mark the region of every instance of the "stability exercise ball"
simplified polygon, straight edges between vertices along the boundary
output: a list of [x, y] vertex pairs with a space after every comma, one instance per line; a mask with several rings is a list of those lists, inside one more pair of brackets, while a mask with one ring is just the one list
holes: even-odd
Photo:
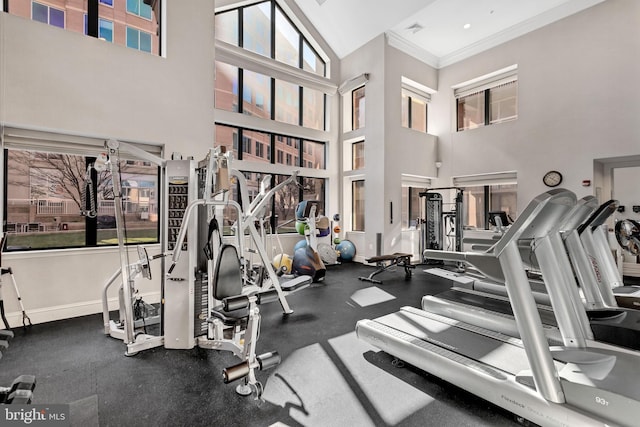
[[355, 245], [351, 241], [347, 240], [343, 240], [335, 247], [339, 254], [339, 258], [343, 261], [347, 262], [349, 261], [353, 261], [356, 251]]

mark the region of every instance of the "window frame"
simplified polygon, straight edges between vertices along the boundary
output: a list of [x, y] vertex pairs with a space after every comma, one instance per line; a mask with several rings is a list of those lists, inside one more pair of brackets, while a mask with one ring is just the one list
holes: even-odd
[[[455, 127], [457, 132], [517, 120], [518, 116], [518, 66], [515, 64], [488, 74], [454, 86], [452, 87], [455, 100]], [[509, 84], [514, 84], [515, 96], [514, 94], [515, 111], [515, 115], [491, 121], [492, 105], [492, 91]], [[476, 95], [481, 97], [480, 104], [484, 110], [480, 122], [473, 126], [468, 126], [464, 124], [464, 116], [462, 116], [461, 100], [469, 98]]]
[[[85, 166], [94, 161], [97, 155], [104, 150], [103, 143], [105, 139], [100, 139], [15, 128], [0, 129], [3, 133], [2, 161], [4, 169], [1, 179], [3, 183], [2, 190], [3, 209], [2, 213], [3, 223], [3, 232], [7, 232], [7, 227], [9, 223], [9, 175], [10, 171], [9, 156], [10, 152], [52, 153], [56, 155], [69, 155], [83, 158]], [[117, 246], [117, 243], [105, 244], [100, 244], [98, 240], [98, 233], [101, 228], [98, 219], [99, 215], [94, 218], [84, 217], [84, 227], [85, 243], [81, 245], [68, 245], [26, 248], [22, 247], [7, 250], [13, 252], [43, 250], [54, 250], [76, 248], [96, 248]], [[162, 175], [160, 166], [155, 166], [156, 173], [150, 175], [154, 176], [155, 187], [148, 192], [155, 197], [153, 203], [157, 208], [157, 221], [155, 225], [155, 240], [148, 243], [155, 244], [160, 242], [163, 217], [161, 204], [163, 199]], [[121, 168], [133, 160], [136, 166], [149, 166], [148, 162], [126, 152], [125, 147], [120, 155]], [[131, 143], [137, 147], [147, 150], [158, 156], [162, 156], [162, 148], [158, 146]], [[97, 174], [92, 170], [96, 203], [106, 199], [99, 199]], [[64, 222], [62, 217], [57, 226], [62, 227]], [[139, 242], [128, 242], [132, 245], [139, 244]], [[31, 178], [29, 178], [29, 187], [31, 190]], [[50, 216], [55, 214], [44, 213]], [[126, 231], [126, 221], [124, 225]]]
[[[229, 127], [239, 140], [248, 130], [270, 134], [270, 147], [264, 147], [264, 155], [259, 159], [243, 155], [234, 150], [235, 158], [239, 161], [237, 168], [242, 171], [280, 176], [300, 169], [298, 183], [302, 184], [311, 180], [322, 180], [322, 185], [313, 187], [322, 188], [321, 198], [325, 204], [328, 200], [327, 187], [330, 178], [327, 169], [328, 142], [329, 138], [327, 118], [327, 95], [335, 92], [336, 87], [328, 80], [329, 66], [326, 56], [318, 53], [317, 46], [285, 3], [274, 0], [264, 2], [253, 2], [237, 7], [219, 8], [216, 12], [216, 20], [224, 24], [218, 27], [216, 38], [216, 66], [225, 72], [224, 77], [217, 83], [215, 107], [220, 113], [215, 124], [216, 128]], [[272, 15], [262, 20], [271, 22], [269, 56], [255, 54], [252, 42], [251, 54], [245, 53], [248, 42], [244, 19], [244, 8], [262, 3], [268, 4]], [[250, 107], [243, 98], [248, 72], [269, 77], [269, 92], [264, 92], [264, 100], [259, 100], [254, 90]], [[291, 61], [284, 62], [280, 59], [294, 57], [280, 54], [284, 51], [275, 46], [279, 39], [287, 41], [287, 48], [297, 49], [296, 64]], [[216, 130], [223, 139], [216, 138], [214, 144], [229, 146], [232, 138], [227, 130]], [[289, 39], [276, 26], [276, 22], [286, 21], [293, 30]], [[228, 99], [237, 97], [237, 107], [235, 112]], [[307, 196], [302, 189], [295, 196], [300, 201]], [[256, 112], [249, 117], [244, 113], [248, 110]], [[297, 40], [296, 47], [287, 40]], [[237, 88], [233, 88], [233, 81], [237, 81]], [[321, 109], [312, 108], [322, 103]], [[235, 90], [234, 96], [227, 93]], [[260, 86], [266, 90], [266, 84]]]
[[[362, 84], [351, 91], [351, 129], [354, 130], [363, 129], [366, 125], [366, 84]], [[362, 91], [362, 95], [358, 99], [358, 105], [356, 109], [356, 95], [358, 91]], [[362, 119], [362, 123], [360, 123], [360, 112], [361, 108], [363, 110]]]
[[[364, 169], [366, 165], [365, 160], [365, 140], [357, 140], [352, 143], [351, 148], [351, 170], [355, 171]], [[361, 159], [361, 163], [359, 167], [356, 163], [358, 159]], [[360, 157], [356, 157], [357, 151], [363, 155]]]
[[360, 185], [362, 186], [360, 190], [364, 192], [366, 187], [365, 186], [365, 179], [359, 179], [361, 178], [351, 180], [351, 231], [356, 232], [365, 232], [366, 228], [365, 221], [365, 212], [366, 208], [364, 204], [365, 197], [363, 199], [362, 206], [362, 210], [361, 214], [362, 224], [358, 224], [359, 219], [358, 214], [359, 214], [358, 209], [357, 201], [355, 197], [357, 186]]
[[[401, 97], [404, 98], [406, 97], [407, 119], [407, 124], [406, 128], [418, 131], [424, 133], [428, 133], [428, 127], [429, 123], [428, 118], [429, 103], [430, 101], [424, 97], [419, 95], [408, 89], [403, 88]], [[424, 111], [424, 124], [425, 122], [424, 130], [418, 129], [414, 126], [414, 101], [418, 101], [422, 102], [425, 106]], [[404, 128], [405, 127], [403, 122], [402, 124]], [[405, 99], [403, 99], [404, 104]]]
[[[468, 227], [472, 227], [477, 230], [488, 230], [492, 228], [489, 222], [489, 213], [498, 210], [498, 208], [493, 206], [493, 196], [496, 188], [506, 185], [514, 185], [513, 191], [516, 197], [516, 204], [515, 208], [517, 208], [517, 184], [515, 183], [508, 184], [502, 183], [492, 184], [476, 185], [470, 184], [464, 187], [459, 187], [464, 190], [464, 194], [466, 199], [466, 203], [464, 203], [464, 211], [463, 215], [464, 221], [463, 226]], [[481, 227], [469, 225], [469, 208], [468, 197], [474, 191], [472, 189], [482, 189], [482, 212], [480, 212], [482, 220], [478, 221], [484, 225]], [[513, 212], [507, 212], [507, 214], [515, 220], [517, 215], [517, 211]]]

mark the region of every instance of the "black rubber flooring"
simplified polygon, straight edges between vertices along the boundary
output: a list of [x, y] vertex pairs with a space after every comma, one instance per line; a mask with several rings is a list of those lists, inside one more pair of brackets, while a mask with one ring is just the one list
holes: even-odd
[[[132, 357], [124, 357], [124, 343], [103, 335], [101, 314], [36, 325], [29, 330], [15, 329], [16, 335], [0, 361], [0, 384], [5, 385], [21, 374], [34, 374], [38, 380], [33, 404], [71, 404], [71, 425], [85, 426], [345, 426], [476, 426], [517, 425], [514, 416], [462, 390], [410, 366], [397, 367], [389, 355], [372, 349], [361, 352], [356, 340], [352, 339], [355, 324], [359, 319], [376, 317], [395, 311], [403, 305], [419, 306], [422, 295], [438, 293], [450, 288], [450, 282], [424, 273], [425, 266], [416, 267], [411, 280], [405, 282], [403, 270], [386, 272], [376, 277], [383, 280], [383, 284], [375, 285], [357, 278], [371, 273], [375, 268], [353, 263], [330, 267], [324, 281], [289, 296], [288, 301], [295, 313], [284, 317], [278, 302], [262, 306], [262, 326], [257, 353], [277, 350], [284, 362], [274, 370], [256, 373], [265, 386], [265, 401], [259, 401], [235, 393], [235, 384], [225, 385], [222, 380], [222, 369], [239, 361], [231, 353], [197, 349], [183, 350], [150, 349]], [[401, 400], [421, 396], [426, 403], [400, 415], [387, 415], [397, 409], [397, 400], [384, 401], [371, 397], [379, 390], [371, 389], [370, 382], [387, 375], [402, 386], [404, 396], [395, 396]], [[395, 298], [364, 307], [354, 302], [354, 293], [374, 287]], [[354, 366], [366, 367], [366, 378], [357, 370]], [[281, 368], [296, 371], [288, 376]], [[356, 356], [346, 360], [344, 354], [349, 353]], [[323, 355], [319, 360], [308, 355]]]

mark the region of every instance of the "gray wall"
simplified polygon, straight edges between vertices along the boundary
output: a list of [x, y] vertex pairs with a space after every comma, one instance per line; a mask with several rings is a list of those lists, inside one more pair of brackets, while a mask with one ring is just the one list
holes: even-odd
[[[158, 57], [77, 34], [0, 12], [0, 123], [84, 135], [144, 142], [164, 145], [166, 154], [176, 151], [199, 158], [204, 156], [214, 140], [213, 75], [214, 41], [212, 32], [214, 0], [192, 0], [187, 2], [166, 1], [166, 57]], [[81, 315], [100, 311], [100, 292], [103, 283], [119, 266], [117, 248], [103, 248], [4, 254], [2, 263], [12, 267], [27, 310], [33, 323]], [[4, 297], [10, 322], [20, 325], [19, 310], [10, 282], [5, 278]], [[141, 283], [141, 290], [158, 295], [159, 283]]]
[[[365, 233], [349, 232], [346, 237], [355, 243], [357, 250], [357, 259], [361, 261], [376, 254], [376, 234], [381, 233], [383, 237], [381, 253], [402, 252], [401, 211], [401, 196], [402, 174], [424, 177], [436, 177], [436, 140], [434, 136], [403, 128], [401, 124], [401, 78], [404, 76], [431, 88], [437, 87], [437, 71], [424, 63], [386, 44], [385, 35], [380, 35], [342, 60], [341, 66], [342, 80], [344, 81], [364, 73], [370, 73], [365, 89], [366, 103], [364, 128], [342, 133], [342, 143], [346, 144], [355, 139], [364, 138], [365, 170], [344, 173], [344, 192], [351, 192], [350, 179], [355, 175], [361, 175], [365, 180]], [[350, 203], [345, 202], [344, 215], [348, 222]], [[351, 228], [347, 222], [345, 229]], [[393, 216], [390, 210], [393, 205]]]
[[[450, 184], [450, 177], [454, 176], [516, 170], [518, 175], [518, 211], [522, 210], [531, 199], [546, 189], [541, 180], [545, 172], [554, 169], [564, 174], [563, 186], [582, 196], [595, 193], [594, 186], [582, 187], [582, 180], [594, 180], [594, 159], [640, 154], [640, 134], [637, 123], [640, 112], [640, 86], [636, 83], [640, 70], [640, 2], [632, 0], [610, 0], [439, 71], [438, 92], [430, 106], [433, 126], [430, 131], [438, 136], [442, 164], [440, 185]], [[518, 64], [518, 89], [519, 115], [516, 121], [460, 132], [455, 131], [455, 104], [451, 86], [513, 64]]]

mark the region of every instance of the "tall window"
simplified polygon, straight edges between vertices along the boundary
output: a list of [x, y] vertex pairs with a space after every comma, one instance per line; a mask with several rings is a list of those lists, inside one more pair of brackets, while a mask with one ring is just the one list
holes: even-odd
[[275, 9], [275, 37], [276, 41], [275, 46], [275, 59], [284, 63], [298, 68], [300, 64], [300, 55], [299, 51], [300, 35], [295, 27], [277, 6]]
[[57, 1], [4, 0], [6, 5], [6, 11], [11, 14], [65, 29], [71, 31], [103, 39], [116, 44], [159, 55], [160, 51], [160, 13], [162, 0], [150, 2], [153, 7], [141, 0], [116, 1], [112, 0]]
[[271, 5], [269, 1], [260, 3], [242, 8], [243, 25], [242, 42], [242, 47], [246, 49], [271, 58]]
[[239, 105], [238, 94], [239, 86], [238, 67], [217, 61], [215, 63], [215, 108], [235, 112], [239, 112]]
[[218, 13], [215, 18], [215, 33], [218, 40], [235, 45], [278, 61], [313, 73], [323, 77], [326, 75], [326, 64], [309, 39], [305, 38], [274, 0], [270, 0]]
[[365, 180], [356, 180], [352, 182], [352, 231], [365, 231]]
[[421, 216], [421, 202], [419, 194], [425, 188], [408, 187], [402, 186], [402, 214], [401, 223], [402, 229], [416, 229]]
[[517, 184], [506, 184], [504, 185], [492, 185], [472, 186], [464, 187], [463, 199], [464, 215], [464, 225], [481, 229], [489, 229], [489, 220], [488, 216], [489, 212], [498, 211], [504, 211], [510, 217], [515, 220], [517, 205]]
[[275, 120], [289, 124], [298, 125], [300, 120], [300, 109], [299, 105], [300, 101], [299, 95], [300, 91], [300, 87], [292, 83], [279, 80], [276, 80], [275, 89]]
[[[300, 74], [292, 71], [290, 79], [286, 73], [280, 73], [279, 78], [267, 77], [270, 73], [270, 61], [275, 61], [325, 77], [326, 64], [319, 53], [274, 0], [268, 0], [217, 13], [215, 17], [215, 32], [217, 41], [235, 45], [268, 58], [264, 60], [254, 61], [254, 70], [239, 68], [230, 64], [216, 63], [216, 79], [215, 96], [221, 100], [215, 99], [216, 108], [252, 115], [294, 125], [325, 131], [326, 125], [325, 114], [326, 94], [315, 87], [306, 87], [300, 84]], [[230, 95], [234, 97], [242, 93], [242, 105], [231, 102]], [[323, 80], [305, 77], [303, 78], [317, 84]]]
[[262, 74], [246, 70], [242, 70], [243, 78], [243, 92], [242, 113], [244, 114], [271, 119], [271, 78]]
[[402, 110], [402, 126], [411, 129], [426, 133], [427, 131], [427, 115], [428, 101], [424, 97], [403, 88], [401, 97], [402, 101], [401, 112]]
[[[47, 249], [109, 245], [117, 245], [117, 237], [113, 181], [109, 170], [100, 172], [93, 171], [91, 179], [93, 190], [88, 188], [87, 167], [96, 160], [92, 154], [79, 154], [77, 149], [68, 151], [54, 141], [44, 149], [19, 149], [19, 141], [10, 137], [6, 138], [9, 148], [5, 152], [4, 178], [6, 185], [5, 201], [7, 242], [9, 250]], [[127, 242], [158, 242], [159, 197], [158, 167], [137, 159], [127, 158], [123, 153], [120, 168], [123, 220]], [[81, 211], [93, 211], [93, 215], [83, 215]], [[101, 147], [95, 146], [95, 153], [101, 152]]]
[[325, 130], [325, 107], [326, 101], [325, 99], [326, 95], [320, 91], [304, 87], [302, 90], [303, 96], [303, 121], [302, 126], [319, 130]]
[[304, 167], [316, 169], [326, 169], [326, 160], [325, 144], [313, 141], [303, 140], [302, 151], [302, 162], [301, 166]]
[[[326, 65], [322, 57], [296, 25], [297, 21], [286, 15], [275, 0], [253, 2], [215, 15], [215, 38], [220, 48], [225, 51], [228, 63], [216, 62], [215, 97], [215, 108], [259, 118], [246, 119], [239, 115], [224, 115], [226, 123], [216, 123], [216, 145], [223, 145], [234, 150], [237, 158], [254, 174], [272, 173], [274, 167], [265, 167], [264, 163], [279, 165], [278, 169], [289, 171], [301, 169], [297, 185], [291, 185], [277, 194], [273, 202], [272, 220], [283, 227], [278, 232], [295, 231], [295, 223], [287, 223], [293, 216], [297, 202], [311, 198], [324, 202], [325, 179], [305, 176], [305, 168], [310, 175], [318, 175], [308, 169], [326, 169], [326, 143], [282, 134], [282, 129], [288, 128], [276, 122], [323, 131], [325, 127], [326, 92], [318, 88], [329, 87], [325, 79]], [[236, 49], [231, 51], [226, 44], [234, 45], [260, 55], [253, 55], [249, 61]], [[272, 186], [286, 179], [288, 175], [275, 175]], [[262, 131], [243, 127], [248, 122], [255, 123]], [[318, 75], [314, 77], [298, 70], [304, 70]], [[284, 72], [273, 73], [275, 67]], [[236, 141], [242, 141], [239, 149]]]
[[518, 115], [517, 100], [517, 88], [518, 84], [517, 73], [517, 66], [512, 66], [483, 78], [475, 79], [473, 83], [459, 85], [453, 89], [456, 100], [456, 110], [457, 130], [461, 131], [517, 119]]
[[352, 170], [357, 170], [365, 168], [364, 147], [364, 141], [359, 141], [352, 144]]
[[[215, 146], [225, 146], [226, 150], [234, 152], [234, 157], [239, 160], [263, 163], [269, 163], [293, 166], [300, 166], [304, 168], [321, 169], [326, 169], [326, 152], [325, 143], [265, 132], [258, 131], [216, 123], [215, 130]], [[238, 140], [242, 140], [241, 151], [238, 146]], [[276, 156], [271, 156], [274, 151]]]
[[352, 129], [354, 130], [359, 129], [365, 126], [365, 86], [362, 86], [352, 91]]

